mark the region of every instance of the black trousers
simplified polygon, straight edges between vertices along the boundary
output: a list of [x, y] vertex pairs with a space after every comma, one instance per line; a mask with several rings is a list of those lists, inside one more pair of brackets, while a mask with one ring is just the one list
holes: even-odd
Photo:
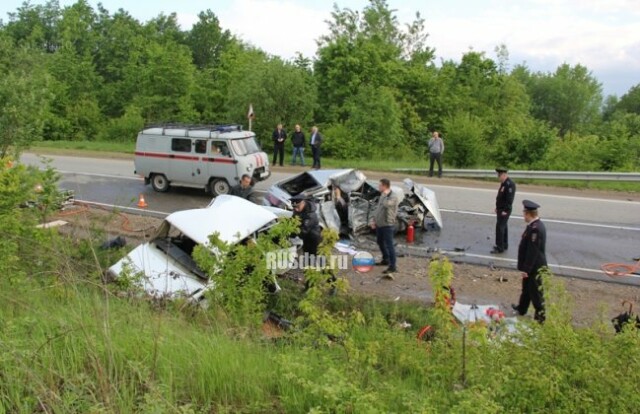
[[317, 255], [319, 245], [322, 241], [322, 237], [320, 233], [312, 232], [308, 234], [302, 235], [301, 234], [301, 238], [303, 242], [303, 249], [302, 247], [304, 253], [308, 253], [310, 255]]
[[530, 304], [533, 304], [535, 311], [534, 319], [541, 323], [545, 321], [545, 308], [542, 281], [536, 272], [528, 275], [528, 277], [522, 279], [522, 290], [517, 310], [521, 316], [527, 313]]
[[320, 159], [321, 155], [321, 150], [319, 146], [315, 145], [311, 145], [313, 161], [313, 168], [321, 168], [321, 163]]
[[495, 245], [498, 251], [503, 251], [508, 249], [508, 221], [511, 213], [509, 212], [505, 215], [502, 214], [504, 211], [497, 210], [497, 215], [495, 237]]
[[274, 153], [272, 165], [276, 165], [278, 158], [278, 154], [279, 156], [279, 165], [283, 167], [284, 153], [284, 143], [276, 143], [274, 146]]
[[396, 267], [396, 255], [394, 243], [395, 226], [383, 226], [381, 227], [376, 227], [376, 233], [377, 243], [381, 252], [382, 256], [382, 260], [389, 263], [389, 267], [395, 269]]
[[430, 157], [429, 176], [431, 177], [433, 176], [434, 164], [434, 162], [437, 162], [438, 166], [438, 177], [442, 177], [442, 154], [440, 153], [430, 153]]

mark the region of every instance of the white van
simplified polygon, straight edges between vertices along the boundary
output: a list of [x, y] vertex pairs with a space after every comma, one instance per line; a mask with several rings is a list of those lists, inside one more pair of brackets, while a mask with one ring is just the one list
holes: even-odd
[[267, 154], [260, 149], [253, 132], [243, 131], [241, 125], [150, 125], [138, 133], [135, 155], [135, 173], [145, 178], [146, 185], [150, 183], [155, 191], [166, 192], [172, 186], [202, 188], [216, 196], [228, 193], [233, 185], [237, 184], [244, 174], [248, 174], [256, 181], [266, 180], [271, 175]]

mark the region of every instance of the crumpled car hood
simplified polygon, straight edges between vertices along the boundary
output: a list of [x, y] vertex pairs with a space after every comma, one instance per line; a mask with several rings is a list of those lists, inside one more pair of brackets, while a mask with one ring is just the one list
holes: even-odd
[[133, 250], [126, 256], [109, 268], [113, 275], [120, 275], [125, 268], [131, 272], [130, 276], [135, 279], [139, 278], [141, 287], [150, 295], [156, 297], [191, 297], [205, 290], [210, 285], [208, 281], [186, 271], [183, 266], [160, 250], [152, 243], [144, 243]]

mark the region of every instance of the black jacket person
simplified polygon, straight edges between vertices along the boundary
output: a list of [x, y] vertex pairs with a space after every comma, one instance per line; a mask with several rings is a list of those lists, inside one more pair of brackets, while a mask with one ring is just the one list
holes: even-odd
[[279, 155], [279, 165], [283, 167], [284, 157], [284, 147], [287, 136], [287, 132], [283, 129], [282, 124], [278, 124], [276, 129], [273, 131], [272, 138], [274, 146], [274, 155], [272, 165], [276, 165]]
[[496, 216], [495, 245], [491, 253], [496, 254], [502, 253], [506, 250], [508, 250], [508, 221], [512, 211], [512, 205], [515, 197], [516, 189], [515, 183], [508, 177], [506, 169], [498, 168], [496, 170], [501, 184], [496, 199], [496, 206], [495, 210]]
[[301, 196], [296, 196], [291, 199], [294, 209], [293, 216], [299, 218], [300, 224], [299, 235], [303, 242], [303, 251], [311, 255], [317, 255], [318, 247], [322, 239], [316, 205], [313, 201], [305, 199]]
[[540, 322], [544, 322], [545, 314], [544, 298], [540, 273], [540, 269], [547, 267], [546, 252], [546, 229], [544, 223], [539, 219], [537, 211], [540, 205], [528, 200], [523, 200], [525, 220], [528, 224], [522, 236], [519, 247], [517, 269], [523, 272], [522, 287], [522, 291], [518, 305], [512, 305], [513, 309], [517, 311], [520, 315], [525, 315], [531, 303], [533, 304], [535, 311], [535, 319]]

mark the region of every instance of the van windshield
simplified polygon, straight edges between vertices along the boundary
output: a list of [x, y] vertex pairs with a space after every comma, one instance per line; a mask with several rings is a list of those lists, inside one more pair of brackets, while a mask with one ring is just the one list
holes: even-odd
[[235, 139], [230, 141], [235, 153], [240, 156], [241, 156], [262, 151], [259, 146], [254, 137], [250, 137], [246, 138], [240, 139]]

